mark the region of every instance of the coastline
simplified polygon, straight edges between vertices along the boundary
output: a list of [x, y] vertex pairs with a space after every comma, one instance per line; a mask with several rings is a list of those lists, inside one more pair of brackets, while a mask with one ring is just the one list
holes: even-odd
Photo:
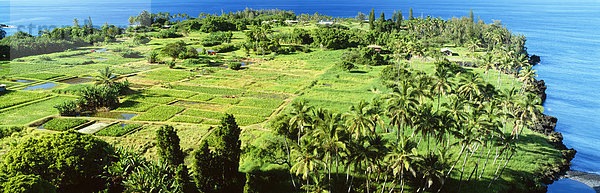
[[[541, 182], [545, 184], [544, 190], [538, 190], [533, 192], [547, 192], [547, 186], [562, 178], [572, 175], [571, 179], [584, 183], [600, 193], [600, 176], [597, 175], [593, 178], [589, 178], [590, 175], [579, 175], [570, 170], [571, 160], [575, 157], [576, 151], [575, 149], [566, 147], [563, 142], [563, 135], [555, 130], [558, 119], [555, 117], [540, 112], [537, 124], [530, 127], [531, 130], [545, 135], [549, 137], [549, 142], [558, 150], [562, 153], [563, 158], [562, 162], [548, 166], [545, 170], [540, 173]], [[538, 80], [536, 79], [532, 88], [527, 91], [538, 95], [542, 99], [541, 104], [543, 105], [546, 99], [546, 86], [544, 80]], [[540, 62], [540, 57], [535, 55], [530, 55], [530, 64], [535, 65]], [[597, 184], [596, 188], [590, 185], [594, 185]]]
[[582, 183], [592, 188], [595, 192], [600, 193], [600, 175], [584, 172], [580, 171], [568, 170], [563, 177], [564, 178], [568, 178]]

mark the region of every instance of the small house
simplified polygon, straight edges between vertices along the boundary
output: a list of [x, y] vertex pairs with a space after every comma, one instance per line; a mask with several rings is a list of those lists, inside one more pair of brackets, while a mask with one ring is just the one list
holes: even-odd
[[443, 48], [439, 51], [444, 55], [448, 56], [452, 56], [454, 52], [451, 50], [447, 48]]
[[299, 22], [296, 20], [286, 20], [285, 23], [288, 24], [296, 24]]
[[169, 25], [165, 25], [161, 28], [164, 29], [169, 29], [172, 27]]
[[377, 45], [370, 45], [366, 47], [373, 49], [378, 52], [381, 52], [382, 51], [382, 47]]
[[330, 26], [334, 24], [334, 22], [327, 22], [324, 21], [320, 22], [316, 25], [319, 25]]
[[0, 93], [3, 92], [4, 92], [8, 89], [6, 89], [6, 85], [4, 84], [0, 84]]
[[208, 50], [205, 52], [209, 55], [216, 55], [217, 53], [217, 51], [212, 50]]

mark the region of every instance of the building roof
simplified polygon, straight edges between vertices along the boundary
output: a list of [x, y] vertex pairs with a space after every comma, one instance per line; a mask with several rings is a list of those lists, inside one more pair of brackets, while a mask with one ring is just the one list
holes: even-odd
[[442, 52], [449, 52], [453, 53], [454, 52], [450, 49], [446, 48], [443, 48], [439, 50]]
[[0, 88], [5, 88], [7, 86], [4, 84], [0, 84]]
[[366, 47], [376, 49], [382, 49], [382, 46], [376, 45], [370, 45]]
[[332, 25], [335, 23], [333, 22], [320, 22], [317, 24], [322, 25]]

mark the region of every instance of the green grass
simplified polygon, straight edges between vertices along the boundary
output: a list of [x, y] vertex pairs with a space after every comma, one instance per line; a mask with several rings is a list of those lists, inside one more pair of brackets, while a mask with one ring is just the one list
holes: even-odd
[[62, 76], [65, 76], [63, 75], [52, 73], [30, 73], [32, 74], [27, 74], [21, 75], [18, 77], [24, 78], [28, 78], [42, 80], [47, 80]]
[[225, 113], [221, 112], [212, 111], [208, 111], [196, 109], [188, 109], [181, 114], [183, 115], [192, 116], [196, 117], [200, 117], [212, 119], [221, 119], [223, 116], [224, 118]]
[[242, 98], [241, 102], [237, 104], [240, 106], [255, 107], [259, 108], [274, 109], [279, 107], [283, 102], [283, 100], [277, 99], [267, 99], [249, 98]]
[[124, 135], [140, 127], [141, 127], [141, 125], [135, 124], [114, 124], [101, 130], [95, 133], [94, 135], [102, 136], [106, 136], [119, 137]]
[[273, 113], [273, 109], [254, 108], [248, 107], [230, 107], [226, 112], [231, 114], [238, 115], [248, 115], [260, 117], [268, 117]]
[[154, 88], [143, 91], [145, 92], [142, 93], [147, 96], [164, 96], [180, 98], [188, 98], [196, 94], [195, 92], [178, 90], [168, 89]]
[[45, 129], [57, 131], [65, 131], [71, 129], [88, 122], [88, 120], [81, 119], [63, 118], [56, 118], [47, 122], [41, 126]]
[[131, 100], [127, 100], [123, 102], [122, 102], [118, 108], [117, 107], [116, 111], [125, 111], [140, 112], [144, 112], [151, 108], [155, 106], [155, 104], [140, 102]]
[[190, 123], [197, 123], [195, 124], [201, 123], [205, 120], [199, 117], [185, 116], [176, 116], [169, 121], [173, 122], [177, 122]]
[[252, 116], [248, 116], [234, 115], [235, 118], [238, 125], [242, 126], [246, 126], [261, 123], [263, 122], [267, 119], [260, 117]]
[[173, 89], [180, 90], [185, 90], [203, 93], [217, 95], [238, 95], [242, 93], [242, 91], [238, 89], [225, 88], [215, 87], [192, 86], [184, 85], [173, 85]]
[[170, 106], [158, 106], [151, 109], [144, 113], [133, 118], [133, 120], [140, 121], [165, 121], [169, 119], [184, 110], [184, 108], [182, 107]]
[[53, 108], [54, 105], [73, 100], [73, 97], [56, 97], [47, 100], [31, 104], [21, 107], [13, 109], [8, 110], [0, 113], [0, 125], [24, 125], [36, 120], [52, 115], [57, 115], [58, 111]]
[[216, 97], [209, 101], [209, 102], [219, 104], [231, 105], [235, 105], [235, 104], [239, 103], [240, 99], [234, 98], [228, 98], [220, 97]]
[[8, 91], [1, 94], [0, 95], [0, 109], [2, 109], [27, 102], [44, 98], [50, 96], [49, 94], [43, 93], [34, 92], [20, 91]]
[[162, 81], [171, 82], [180, 80], [196, 75], [193, 73], [189, 72], [180, 70], [168, 69], [160, 69], [153, 71], [147, 72], [141, 75], [142, 78], [145, 79]]
[[208, 101], [214, 98], [215, 98], [215, 96], [210, 94], [200, 93], [198, 94], [193, 96], [187, 99], [187, 100], [194, 101]]

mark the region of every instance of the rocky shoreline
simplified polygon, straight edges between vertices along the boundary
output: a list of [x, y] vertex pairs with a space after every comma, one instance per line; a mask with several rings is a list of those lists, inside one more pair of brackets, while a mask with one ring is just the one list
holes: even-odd
[[[540, 113], [538, 116], [538, 123], [529, 128], [534, 131], [548, 136], [551, 144], [562, 153], [563, 161], [553, 165], [548, 165], [545, 170], [541, 172], [539, 177], [541, 182], [545, 184], [543, 187], [538, 187], [530, 192], [547, 192], [547, 186], [560, 179], [561, 176], [565, 176], [569, 171], [571, 161], [574, 157], [576, 153], [576, 150], [567, 148], [563, 143], [563, 137], [561, 133], [556, 131], [555, 130], [558, 118]], [[545, 92], [547, 88], [543, 80], [536, 80], [528, 91], [537, 95], [542, 99], [541, 105], [545, 102], [547, 96]], [[530, 63], [534, 65], [540, 62], [540, 57], [533, 55], [530, 58]], [[537, 187], [535, 185], [531, 188]]]

